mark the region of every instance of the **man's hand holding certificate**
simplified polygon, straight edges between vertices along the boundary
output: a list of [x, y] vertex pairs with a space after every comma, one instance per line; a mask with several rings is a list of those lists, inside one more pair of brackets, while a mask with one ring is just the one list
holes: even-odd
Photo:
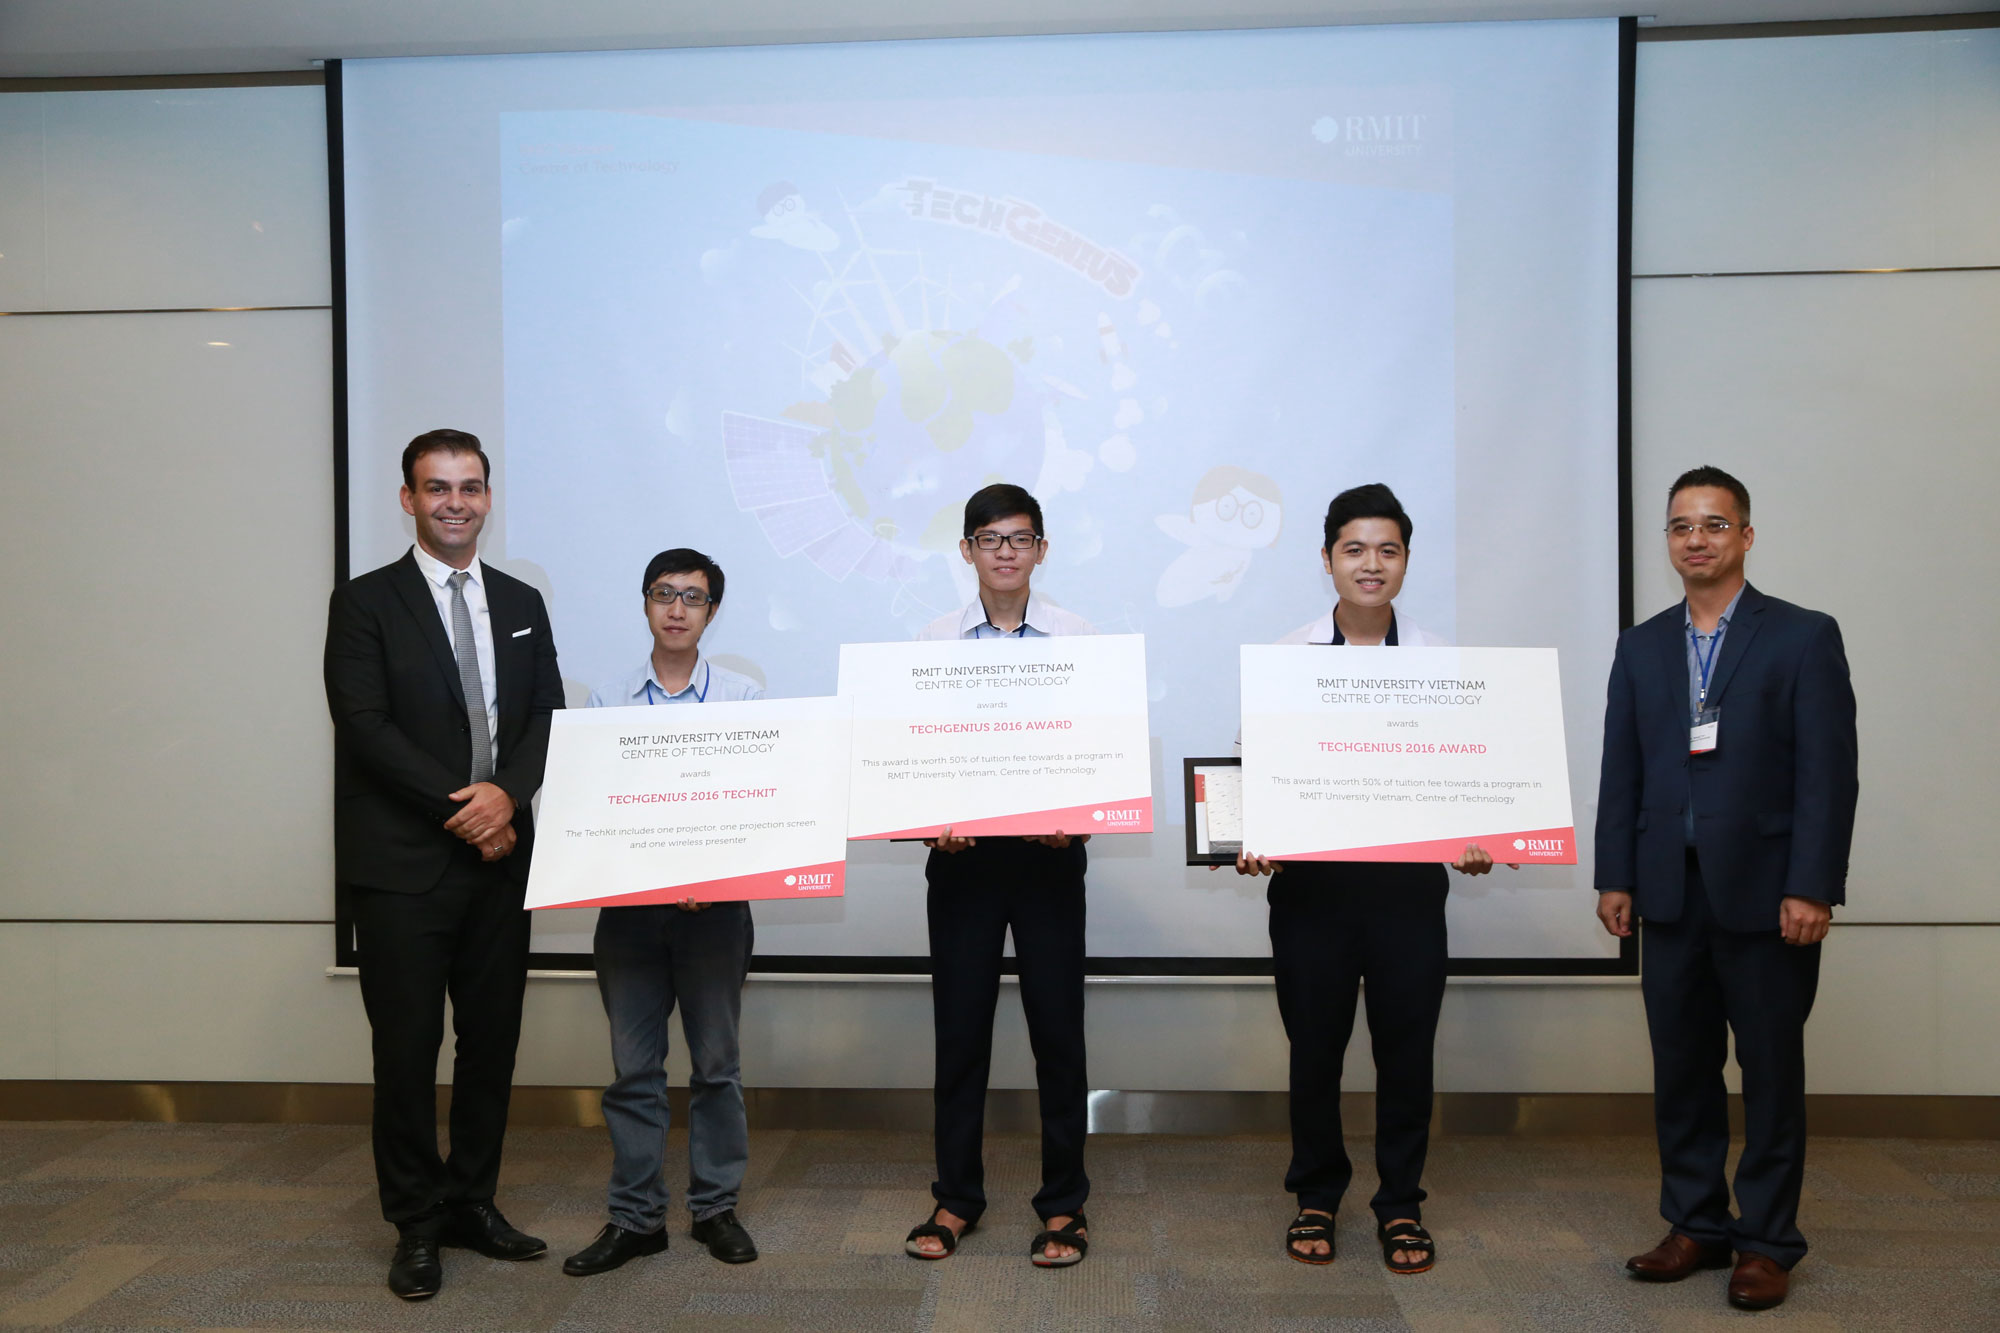
[[1391, 653], [1331, 651], [1322, 646], [1247, 646], [1242, 649], [1244, 846], [1269, 860], [1451, 861], [1476, 841], [1497, 861], [1550, 864], [1577, 862], [1555, 650], [1401, 647]]
[[1152, 831], [1144, 639], [1138, 634], [843, 645], [839, 687], [855, 708], [849, 836], [858, 839], [934, 837], [949, 827], [955, 836], [1078, 834]]
[[838, 895], [843, 891], [849, 730], [845, 707], [836, 697], [684, 705], [676, 708], [629, 707], [558, 711], [554, 716], [540, 812], [540, 832], [525, 903], [530, 908], [618, 906], [693, 900], [703, 902]]

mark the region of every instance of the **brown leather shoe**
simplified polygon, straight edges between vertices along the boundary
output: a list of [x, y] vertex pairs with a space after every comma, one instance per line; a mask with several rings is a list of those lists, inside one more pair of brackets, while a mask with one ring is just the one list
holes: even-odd
[[1789, 1273], [1766, 1255], [1745, 1252], [1740, 1255], [1728, 1287], [1728, 1301], [1732, 1306], [1749, 1310], [1760, 1310], [1772, 1308], [1784, 1302], [1788, 1293]]
[[1707, 1247], [1680, 1233], [1670, 1232], [1653, 1250], [1627, 1260], [1626, 1269], [1628, 1275], [1638, 1279], [1656, 1282], [1672, 1282], [1682, 1280], [1697, 1270], [1729, 1267], [1732, 1252], [1726, 1247]]

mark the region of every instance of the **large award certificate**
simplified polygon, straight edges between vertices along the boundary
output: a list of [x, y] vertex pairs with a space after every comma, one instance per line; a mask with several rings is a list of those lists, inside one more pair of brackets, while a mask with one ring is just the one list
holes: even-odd
[[947, 827], [964, 836], [1151, 832], [1150, 751], [1143, 635], [1105, 635], [842, 645], [839, 689], [852, 702], [854, 730], [848, 832], [853, 839], [932, 837]]
[[833, 896], [843, 892], [849, 727], [846, 705], [832, 697], [557, 711], [554, 715], [526, 906], [544, 908]]
[[1498, 862], [1575, 864], [1576, 858], [1556, 651], [1537, 648], [1399, 648], [1379, 652], [1299, 645], [1242, 647], [1243, 845], [1253, 854], [1280, 860], [1451, 861], [1475, 841]]

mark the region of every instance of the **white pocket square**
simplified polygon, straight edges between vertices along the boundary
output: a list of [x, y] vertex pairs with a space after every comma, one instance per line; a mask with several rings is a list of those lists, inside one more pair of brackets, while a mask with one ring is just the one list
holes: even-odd
[[531, 626], [513, 632], [510, 637], [515, 638], [519, 638], [527, 635], [531, 633], [533, 627]]

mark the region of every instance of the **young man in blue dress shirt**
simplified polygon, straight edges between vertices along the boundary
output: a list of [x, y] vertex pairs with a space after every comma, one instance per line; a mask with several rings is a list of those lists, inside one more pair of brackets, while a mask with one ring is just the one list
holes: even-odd
[[[1087, 1224], [1081, 1210], [1090, 1188], [1083, 1161], [1087, 1129], [1084, 1018], [1086, 835], [958, 838], [948, 827], [934, 840], [926, 868], [936, 1050], [934, 1211], [906, 1238], [906, 1252], [923, 1260], [946, 1258], [983, 1213], [983, 1117], [1004, 945], [1010, 930], [1014, 939], [1020, 993], [1036, 1065], [1042, 1128], [1042, 1186], [1032, 1202], [1044, 1228], [1031, 1247], [1031, 1261], [1042, 1268], [1076, 1264], [1087, 1249]], [[962, 609], [937, 618], [918, 635], [920, 640], [1046, 637], [1097, 632], [1088, 622], [1031, 592], [1031, 577], [1048, 553], [1041, 508], [1029, 491], [997, 483], [974, 493], [965, 506], [960, 555], [978, 574], [978, 595]]]
[[[693, 1217], [692, 1237], [725, 1263], [746, 1263], [759, 1254], [734, 1212], [748, 1159], [747, 1123], [741, 1086], [739, 1044], [740, 997], [753, 947], [753, 922], [747, 902], [699, 903], [689, 900], [678, 903], [600, 908], [593, 953], [600, 991], [610, 1026], [615, 1075], [601, 1102], [615, 1153], [607, 1201], [611, 1220], [589, 1246], [564, 1261], [564, 1271], [573, 1276], [595, 1275], [668, 1248], [664, 1151], [669, 1119], [666, 1073], [670, 1016], [678, 1003], [691, 1059], [688, 1205]], [[652, 640], [651, 653], [632, 673], [591, 693], [589, 707], [666, 706], [763, 698], [763, 687], [748, 677], [716, 665], [700, 654], [699, 643], [718, 612], [724, 594], [724, 571], [701, 552], [678, 547], [653, 557], [642, 580], [643, 605]]]

